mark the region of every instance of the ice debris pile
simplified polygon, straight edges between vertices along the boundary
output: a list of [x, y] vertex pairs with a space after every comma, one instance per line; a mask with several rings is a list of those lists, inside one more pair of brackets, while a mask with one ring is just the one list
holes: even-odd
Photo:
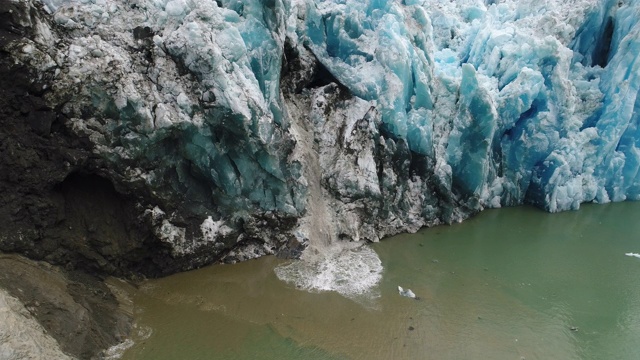
[[310, 261], [295, 261], [275, 268], [275, 272], [279, 279], [290, 283], [299, 289], [313, 292], [334, 291], [348, 298], [363, 300], [379, 296], [375, 289], [382, 277], [383, 265], [376, 252], [369, 247], [363, 247], [356, 244], [345, 245], [341, 244], [334, 244], [332, 249], [328, 249], [323, 256]]
[[640, 199], [640, 0], [525, 0], [365, 0], [214, 0], [42, 0], [49, 17], [33, 40], [14, 54], [15, 58], [56, 76], [47, 93], [47, 100], [66, 117], [65, 127], [93, 145], [94, 153], [112, 165], [101, 173], [127, 192], [139, 194], [141, 211], [176, 257], [206, 253], [240, 259], [281, 251], [293, 257], [314, 238], [376, 241], [384, 236], [444, 222], [460, 221], [483, 208], [532, 203], [551, 211], [577, 209], [582, 202], [602, 202]]

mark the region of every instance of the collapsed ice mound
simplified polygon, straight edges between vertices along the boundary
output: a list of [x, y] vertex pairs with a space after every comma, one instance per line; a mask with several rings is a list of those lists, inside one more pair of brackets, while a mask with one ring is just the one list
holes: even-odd
[[375, 289], [382, 277], [383, 268], [381, 261], [375, 251], [368, 246], [346, 246], [348, 247], [335, 246], [330, 249], [325, 249], [326, 253], [321, 256], [314, 256], [313, 259], [298, 260], [286, 265], [279, 266], [274, 270], [280, 280], [290, 283], [302, 290], [315, 292], [334, 291], [346, 297], [355, 298], [359, 296], [375, 295]]

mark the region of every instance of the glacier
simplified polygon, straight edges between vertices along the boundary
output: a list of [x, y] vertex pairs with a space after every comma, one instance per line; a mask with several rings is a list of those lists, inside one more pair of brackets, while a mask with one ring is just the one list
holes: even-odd
[[[107, 259], [119, 256], [122, 262], [152, 261], [163, 264], [168, 272], [201, 266], [212, 261], [237, 261], [267, 254], [296, 257], [337, 241], [370, 241], [427, 226], [461, 221], [483, 209], [530, 203], [551, 212], [578, 209], [581, 203], [640, 200], [640, 0], [519, 1], [511, 0], [270, 0], [266, 1], [208, 0], [9, 0], [31, 11], [33, 34], [5, 46], [13, 61], [32, 68], [46, 84], [42, 96], [50, 109], [57, 109], [67, 132], [89, 144], [95, 161], [70, 164], [66, 173], [87, 172], [109, 179], [120, 193], [135, 197], [138, 220], [150, 227], [161, 259], [132, 257], [140, 248], [121, 254], [100, 254]], [[16, 235], [2, 234], [0, 244], [16, 243]]]

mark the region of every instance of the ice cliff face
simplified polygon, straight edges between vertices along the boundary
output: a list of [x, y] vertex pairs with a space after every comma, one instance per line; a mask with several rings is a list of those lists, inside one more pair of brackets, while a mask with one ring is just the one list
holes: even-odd
[[[66, 173], [94, 173], [113, 181], [118, 191], [135, 198], [137, 219], [151, 228], [156, 250], [165, 253], [164, 266], [186, 268], [223, 258], [232, 261], [272, 253], [295, 257], [309, 244], [346, 240], [378, 241], [381, 237], [430, 225], [460, 221], [483, 208], [531, 203], [551, 211], [577, 209], [581, 203], [632, 200], [640, 198], [640, 97], [640, 1], [547, 1], [343, 0], [196, 1], [184, 0], [43, 0], [41, 9], [29, 0], [12, 0], [13, 5], [29, 9], [36, 25], [31, 36], [13, 41], [4, 47], [15, 63], [25, 64], [47, 81], [42, 95], [49, 109], [56, 109], [64, 131], [86, 143], [97, 162], [71, 165]], [[174, 266], [171, 259], [189, 259]], [[45, 130], [43, 136], [58, 136]]]

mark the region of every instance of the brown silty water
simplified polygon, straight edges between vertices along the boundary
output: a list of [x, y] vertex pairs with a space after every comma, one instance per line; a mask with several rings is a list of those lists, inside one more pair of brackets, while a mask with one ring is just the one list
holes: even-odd
[[[133, 293], [136, 311], [135, 345], [125, 352], [123, 359], [510, 359], [635, 359], [640, 357], [640, 288], [637, 280], [640, 273], [640, 259], [624, 255], [629, 252], [640, 252], [640, 223], [634, 220], [640, 209], [640, 202], [605, 205], [585, 205], [580, 211], [550, 214], [526, 207], [487, 211], [461, 224], [431, 228], [412, 235], [400, 235], [371, 246], [381, 261], [382, 271], [380, 281], [366, 292], [342, 295], [334, 291], [307, 291], [278, 279], [274, 271], [288, 262], [271, 257], [234, 265], [220, 265], [143, 283]], [[411, 289], [420, 299], [416, 300], [398, 295], [398, 286]], [[362, 278], [371, 274], [357, 274], [358, 265], [353, 276]]]

